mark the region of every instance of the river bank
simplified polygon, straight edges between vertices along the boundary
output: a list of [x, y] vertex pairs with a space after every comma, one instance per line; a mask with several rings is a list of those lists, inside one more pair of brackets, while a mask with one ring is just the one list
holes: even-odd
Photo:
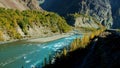
[[37, 38], [25, 40], [28, 42], [37, 42], [42, 43], [52, 41], [65, 37], [67, 37], [72, 35], [74, 35], [69, 33], [65, 33], [63, 34], [59, 34], [47, 37]]
[[59, 39], [65, 37], [67, 37], [74, 34], [72, 33], [65, 33], [61, 34], [56, 34], [49, 36], [47, 36], [43, 37], [45, 36], [41, 37], [27, 38], [19, 39], [7, 41], [0, 41], [0, 44], [4, 44], [14, 42], [21, 41], [25, 41], [29, 43], [30, 42], [37, 42], [42, 43], [51, 41]]

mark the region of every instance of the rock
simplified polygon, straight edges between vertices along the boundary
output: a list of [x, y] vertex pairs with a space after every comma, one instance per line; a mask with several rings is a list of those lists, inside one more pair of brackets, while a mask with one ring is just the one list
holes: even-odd
[[98, 22], [96, 22], [91, 18], [89, 18], [81, 16], [81, 17], [76, 18], [75, 23], [75, 27], [79, 27], [92, 28], [99, 28], [99, 25], [96, 23]]

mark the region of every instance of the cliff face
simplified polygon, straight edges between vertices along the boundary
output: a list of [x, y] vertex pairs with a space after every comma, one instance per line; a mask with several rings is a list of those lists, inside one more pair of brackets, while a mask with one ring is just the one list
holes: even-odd
[[[53, 11], [59, 13], [61, 15], [66, 16], [68, 14], [77, 12], [82, 14], [86, 14], [91, 16], [97, 19], [100, 23], [104, 25], [108, 28], [110, 28], [113, 24], [112, 10], [113, 11], [115, 11], [111, 9], [111, 5], [112, 1], [114, 6], [115, 1], [114, 3], [113, 0], [73, 0], [75, 1], [65, 0], [66, 1], [62, 0], [56, 0], [58, 1], [54, 0], [50, 1], [52, 0], [45, 0], [44, 4], [41, 5], [42, 8], [49, 11]], [[116, 2], [119, 3], [119, 1]]]
[[120, 1], [120, 0], [110, 0], [112, 9], [113, 23], [114, 21], [113, 26], [113, 28], [120, 28], [120, 3], [119, 5]]
[[30, 9], [34, 9], [32, 10], [36, 9], [34, 10], [38, 9], [37, 10], [41, 9], [39, 6], [39, 2], [38, 4], [37, 0], [0, 0], [0, 7], [8, 8], [15, 9], [23, 10]]
[[86, 17], [80, 16], [81, 17], [77, 17], [75, 20], [75, 25], [74, 23], [75, 27], [79, 27], [90, 28], [99, 28], [100, 26], [98, 23], [98, 22], [93, 19], [91, 18], [93, 17]]
[[80, 3], [81, 7], [80, 12], [81, 13], [87, 14], [97, 19], [100, 23], [104, 25], [108, 28], [110, 28], [112, 24], [112, 17], [111, 8], [109, 0], [85, 0]]
[[[78, 6], [79, 4], [79, 10], [78, 11], [79, 13], [89, 15], [95, 18], [96, 18], [96, 20], [108, 28], [110, 28], [111, 27], [113, 23], [112, 24], [113, 18], [112, 20], [111, 6], [109, 0], [81, 0], [83, 1], [79, 2]], [[90, 25], [93, 27], [98, 27], [96, 25], [92, 26], [94, 25]]]

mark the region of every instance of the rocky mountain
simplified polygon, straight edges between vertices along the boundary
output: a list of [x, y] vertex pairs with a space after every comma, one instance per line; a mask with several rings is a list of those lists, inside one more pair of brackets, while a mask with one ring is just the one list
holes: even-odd
[[38, 0], [0, 0], [0, 7], [9, 8], [22, 10], [29, 9], [39, 9], [37, 10], [41, 9], [38, 2], [36, 1]]
[[118, 27], [120, 25], [116, 22], [119, 22], [120, 17], [119, 16], [119, 7], [120, 7], [119, 3], [120, 1], [118, 0], [71, 0], [73, 1], [67, 0], [45, 0], [45, 1], [41, 6], [42, 8], [46, 10], [55, 12], [61, 15], [66, 16], [68, 14], [74, 13], [76, 12], [82, 14], [86, 14], [91, 16], [97, 19], [100, 23], [104, 25], [108, 28], [114, 27]]

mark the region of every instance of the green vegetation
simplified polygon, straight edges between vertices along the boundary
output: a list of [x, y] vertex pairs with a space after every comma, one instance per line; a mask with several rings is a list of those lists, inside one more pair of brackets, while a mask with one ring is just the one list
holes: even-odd
[[83, 39], [77, 38], [72, 42], [70, 47], [70, 51], [73, 51], [80, 48], [85, 48], [91, 41], [91, 39], [93, 39], [101, 34], [105, 29], [99, 29], [95, 31], [94, 31], [90, 34], [86, 34], [81, 38]]
[[[119, 56], [119, 55], [118, 51], [120, 50], [119, 46], [120, 42], [119, 43], [120, 37], [119, 32], [118, 32], [115, 30], [99, 30], [97, 31], [96, 31], [90, 34], [90, 43], [88, 43], [88, 45], [84, 48], [81, 49], [81, 47], [77, 49], [67, 53], [67, 56], [61, 57], [57, 59], [56, 60], [54, 64], [46, 65], [47, 66], [43, 68], [62, 68], [66, 67], [67, 68], [81, 67], [85, 68], [83, 67], [87, 68], [91, 67], [92, 68], [97, 67], [99, 66], [104, 68], [105, 67], [110, 67], [112, 65], [113, 68], [117, 66], [119, 66], [119, 60], [116, 60], [120, 58], [115, 56]], [[112, 61], [114, 61], [113, 60], [109, 60], [113, 58], [117, 58], [114, 60], [115, 62], [113, 62]], [[112, 63], [110, 64], [106, 64], [105, 62], [109, 62], [107, 63], [111, 62], [112, 62]], [[75, 46], [78, 40], [74, 41], [76, 42], [75, 44]], [[107, 59], [106, 61], [106, 56], [107, 57], [110, 57], [108, 58]], [[94, 64], [94, 66], [91, 66], [91, 64]], [[80, 64], [84, 64], [83, 66]], [[80, 40], [83, 41], [83, 39]], [[85, 61], [85, 65], [84, 63]], [[102, 32], [103, 31], [105, 32]]]
[[56, 32], [64, 33], [69, 31], [70, 29], [71, 31], [71, 27], [68, 25], [67, 24], [65, 19], [59, 16], [59, 15], [52, 12], [45, 12], [47, 11], [42, 12], [34, 10], [26, 10], [22, 11], [10, 9], [0, 8], [0, 41], [4, 40], [3, 39], [3, 35], [4, 33], [8, 34], [8, 37], [9, 35], [11, 39], [18, 39], [22, 38], [22, 37], [18, 31], [18, 27], [20, 27], [26, 36], [27, 34], [28, 36], [28, 31], [30, 27], [34, 29], [34, 26], [43, 27], [49, 28], [51, 31], [51, 32], [55, 33]]

